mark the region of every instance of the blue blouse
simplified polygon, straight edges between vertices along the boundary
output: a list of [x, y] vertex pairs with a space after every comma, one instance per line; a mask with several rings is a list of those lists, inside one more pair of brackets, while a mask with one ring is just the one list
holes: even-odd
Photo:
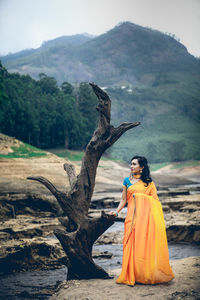
[[132, 184], [130, 181], [129, 177], [126, 177], [123, 182], [123, 185], [127, 187], [126, 188], [130, 187]]

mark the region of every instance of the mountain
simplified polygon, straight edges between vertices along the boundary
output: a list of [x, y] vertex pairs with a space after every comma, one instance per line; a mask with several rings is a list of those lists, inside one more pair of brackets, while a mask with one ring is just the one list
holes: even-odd
[[150, 73], [153, 74], [164, 71], [189, 71], [200, 68], [200, 64], [193, 56], [189, 54], [184, 46], [173, 38], [156, 30], [136, 25], [129, 22], [124, 22], [106, 33], [94, 38], [85, 35], [65, 36], [44, 43], [41, 47], [30, 53], [19, 53], [15, 60], [13, 55], [9, 55], [1, 58], [2, 62], [10, 72], [18, 72], [22, 74], [28, 74], [37, 79], [40, 72], [56, 78], [59, 83], [66, 81], [71, 83], [87, 81], [93, 81], [105, 86], [129, 84], [134, 85], [140, 82], [142, 75]]
[[41, 48], [45, 48], [49, 47], [49, 48], [57, 46], [61, 47], [72, 46], [77, 46], [82, 44], [88, 41], [93, 38], [93, 36], [86, 33], [82, 34], [78, 34], [71, 36], [65, 36], [59, 37], [55, 39], [48, 41], [44, 42], [41, 47]]
[[[86, 42], [93, 38], [93, 36], [86, 34], [79, 34], [72, 36], [64, 36], [48, 41], [43, 42], [40, 48], [36, 49], [29, 49], [18, 52], [13, 54], [9, 54], [0, 58], [4, 66], [11, 72], [17, 72], [21, 74], [28, 74], [37, 80], [40, 73], [44, 73], [50, 76], [54, 77], [60, 82], [66, 81], [65, 76], [67, 72], [65, 65], [63, 65], [64, 61], [69, 59], [68, 52], [73, 52], [73, 49], [79, 47], [81, 44]], [[66, 53], [67, 57], [61, 57]], [[68, 82], [72, 82], [69, 79]]]
[[175, 161], [190, 159], [200, 159], [200, 60], [190, 55], [185, 47], [173, 37], [152, 29], [125, 22], [115, 27], [106, 33], [96, 37], [92, 37], [85, 35], [80, 35], [69, 37], [62, 37], [45, 43], [33, 52], [19, 53], [15, 60], [13, 56], [2, 57], [2, 62], [10, 72], [18, 72], [22, 74], [29, 74], [37, 79], [40, 72], [56, 78], [59, 84], [65, 81], [72, 83], [86, 82], [93, 81], [106, 89], [112, 100], [112, 122], [115, 126], [124, 121], [138, 121], [143, 122], [141, 126], [125, 134], [110, 150], [113, 155], [126, 161], [136, 153], [146, 155], [152, 162]]

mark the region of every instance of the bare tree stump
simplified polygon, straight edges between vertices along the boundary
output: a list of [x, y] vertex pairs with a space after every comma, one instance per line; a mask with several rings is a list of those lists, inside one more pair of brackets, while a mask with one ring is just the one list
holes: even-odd
[[68, 260], [67, 266], [68, 268], [68, 279], [108, 278], [108, 274], [105, 270], [95, 264], [92, 258], [92, 248], [94, 243], [114, 222], [115, 217], [104, 213], [98, 218], [92, 218], [88, 217], [88, 212], [95, 184], [96, 171], [100, 159], [105, 150], [117, 141], [124, 132], [139, 125], [139, 122], [133, 123], [123, 123], [115, 129], [110, 123], [111, 101], [108, 95], [94, 83], [90, 83], [99, 101], [97, 108], [100, 115], [98, 126], [87, 146], [82, 162], [81, 170], [78, 176], [75, 174], [75, 170], [73, 166], [65, 163], [64, 168], [69, 177], [70, 187], [70, 191], [66, 193], [58, 191], [54, 185], [45, 178], [41, 177], [29, 177], [26, 179], [35, 180], [45, 185], [56, 198], [62, 209], [66, 217], [59, 219], [65, 230], [56, 230], [55, 235], [59, 240], [67, 256]]

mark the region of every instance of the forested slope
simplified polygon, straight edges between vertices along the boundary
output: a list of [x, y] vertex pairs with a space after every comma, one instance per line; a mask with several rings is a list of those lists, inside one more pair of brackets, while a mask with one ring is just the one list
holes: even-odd
[[[15, 127], [11, 124], [5, 128], [1, 120], [1, 127], [4, 133], [12, 135], [18, 132], [19, 138], [40, 147], [56, 146], [64, 143], [71, 148], [83, 148], [91, 133], [97, 116], [94, 111], [95, 97], [87, 98], [88, 86], [82, 83], [79, 89], [78, 83], [94, 81], [105, 88], [112, 100], [112, 122], [116, 125], [124, 121], [140, 121], [142, 125], [124, 135], [110, 150], [111, 154], [126, 161], [135, 153], [140, 153], [147, 156], [151, 162], [176, 161], [191, 159], [200, 159], [200, 60], [190, 55], [185, 47], [176, 38], [152, 29], [126, 22], [121, 24], [104, 34], [93, 38], [80, 35], [69, 37], [63, 37], [44, 43], [40, 48], [2, 57], [3, 64], [7, 66], [10, 72], [14, 71], [33, 76], [35, 80], [28, 76], [9, 73], [6, 85], [7, 89], [5, 93], [9, 92], [8, 86], [12, 86], [9, 96], [9, 120], [13, 119], [11, 115], [17, 116], [18, 103], [24, 103], [24, 111], [15, 123]], [[22, 90], [30, 88], [21, 98], [19, 90], [16, 98], [14, 84], [15, 80], [19, 81], [18, 86], [23, 85]], [[51, 81], [56, 92], [46, 93], [44, 83]], [[73, 92], [64, 92], [62, 86], [64, 81], [74, 86]], [[41, 71], [48, 75], [39, 78]], [[84, 126], [88, 126], [91, 131], [86, 131]], [[30, 100], [24, 100], [31, 93]], [[92, 108], [95, 115], [89, 113]], [[24, 121], [27, 127], [24, 129]], [[48, 117], [45, 115], [48, 110]]]
[[[40, 74], [40, 80], [34, 80], [28, 75], [21, 75], [16, 73], [10, 74], [0, 63], [0, 132], [17, 138], [32, 145], [42, 148], [65, 146], [70, 149], [83, 149], [90, 138], [96, 126], [97, 120], [97, 113], [95, 109], [97, 100], [89, 86], [89, 85], [82, 83], [78, 88], [74, 89], [69, 83], [65, 82], [59, 88], [55, 79], [44, 74]], [[88, 114], [92, 117], [88, 120]]]

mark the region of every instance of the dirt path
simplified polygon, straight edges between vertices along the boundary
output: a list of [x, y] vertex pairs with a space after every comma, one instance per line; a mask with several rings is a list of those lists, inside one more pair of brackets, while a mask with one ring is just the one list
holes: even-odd
[[168, 300], [175, 299], [200, 299], [200, 257], [191, 257], [186, 259], [172, 261], [171, 265], [175, 274], [175, 279], [169, 283], [154, 285], [147, 285], [137, 284], [133, 287], [125, 285], [120, 285], [115, 283], [116, 276], [119, 275], [120, 270], [114, 270], [111, 274], [115, 275], [114, 279], [104, 280], [87, 280], [63, 282], [61, 289], [50, 298], [50, 300], [119, 300], [156, 299], [164, 299]]

